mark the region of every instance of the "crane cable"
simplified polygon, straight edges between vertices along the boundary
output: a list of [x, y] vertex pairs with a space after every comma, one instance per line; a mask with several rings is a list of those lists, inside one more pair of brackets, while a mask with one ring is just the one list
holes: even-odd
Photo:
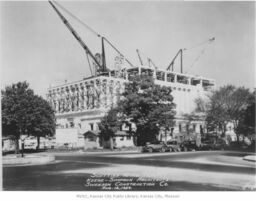
[[207, 40], [197, 44], [189, 48], [185, 48], [182, 50], [186, 51], [194, 49], [204, 45], [204, 44], [213, 42], [215, 39], [215, 37], [213, 37]]
[[[124, 57], [124, 56], [111, 42], [104, 37], [102, 36], [92, 28], [88, 25], [85, 23], [80, 19], [73, 14], [61, 5], [55, 1], [52, 1], [68, 14], [73, 18], [79, 22], [79, 23], [90, 31], [95, 35], [100, 38], [104, 38], [105, 41], [119, 54]], [[125, 58], [125, 59], [129, 64], [129, 65], [133, 66], [133, 65], [129, 60]]]
[[[194, 46], [190, 48], [189, 49], [185, 48], [182, 50], [186, 51], [197, 48], [206, 44], [209, 45], [215, 40], [215, 37], [214, 37], [212, 38], [211, 38]], [[203, 54], [204, 54], [207, 47], [206, 45], [201, 51], [200, 53], [195, 59], [188, 69], [190, 69], [194, 66], [197, 61], [198, 63], [198, 61]], [[188, 71], [187, 69], [186, 74]]]
[[89, 57], [87, 51], [86, 53], [87, 58], [89, 66], [89, 67], [91, 74], [92, 75], [93, 75], [92, 71]]
[[124, 57], [125, 60], [129, 65], [133, 67], [134, 65], [120, 52], [109, 40], [104, 37], [104, 40], [117, 52], [120, 56]]
[[73, 14], [61, 5], [55, 1], [52, 1], [57, 5], [68, 14], [73, 18], [76, 20], [85, 27], [98, 37], [101, 37], [101, 35], [95, 31], [95, 30], [85, 23], [80, 19]]
[[[207, 47], [203, 48], [201, 52], [200, 53], [193, 62], [188, 69], [191, 69], [200, 58], [205, 52], [206, 48]], [[185, 72], [188, 73], [188, 70]]]

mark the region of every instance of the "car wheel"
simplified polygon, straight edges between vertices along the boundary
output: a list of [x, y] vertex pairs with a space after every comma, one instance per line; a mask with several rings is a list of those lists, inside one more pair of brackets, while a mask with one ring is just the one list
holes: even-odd
[[150, 147], [148, 150], [149, 153], [152, 153], [153, 151], [152, 147], [151, 149]]
[[163, 146], [161, 149], [161, 152], [165, 152], [166, 150]]

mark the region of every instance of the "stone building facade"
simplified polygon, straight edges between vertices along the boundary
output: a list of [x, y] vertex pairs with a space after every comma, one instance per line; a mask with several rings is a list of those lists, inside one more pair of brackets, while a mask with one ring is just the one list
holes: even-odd
[[209, 92], [215, 88], [215, 81], [207, 78], [185, 74], [175, 72], [160, 70], [146, 66], [138, 66], [121, 71], [111, 71], [108, 73], [94, 77], [89, 77], [79, 81], [71, 83], [66, 83], [62, 85], [49, 88], [47, 96], [49, 102], [55, 111], [57, 122], [57, 129], [70, 128], [76, 128], [80, 136], [81, 135], [90, 130], [98, 130], [98, 124], [100, 120], [111, 107], [116, 105], [125, 89], [124, 83], [129, 81], [132, 76], [145, 74], [153, 77], [156, 84], [169, 86], [173, 89], [172, 93], [176, 107], [176, 123], [175, 127], [171, 129], [171, 137], [176, 136], [176, 138], [182, 133], [186, 133], [186, 130], [191, 129], [191, 125], [195, 133], [200, 133], [205, 123], [199, 119], [193, 122], [189, 122], [184, 117], [184, 115], [192, 113], [195, 109], [195, 99], [200, 97], [204, 98]]

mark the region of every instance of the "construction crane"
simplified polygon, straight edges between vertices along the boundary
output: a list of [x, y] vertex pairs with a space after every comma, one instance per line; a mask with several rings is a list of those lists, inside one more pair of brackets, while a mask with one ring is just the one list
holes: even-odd
[[142, 66], [143, 64], [143, 62], [138, 49], [136, 49], [137, 54], [140, 62], [141, 64]]
[[[125, 60], [129, 65], [133, 67], [133, 64], [126, 58], [124, 56], [111, 42], [104, 37], [99, 34], [86, 24], [79, 19], [66, 9], [58, 3], [49, 1], [50, 4], [58, 15], [69, 30], [79, 43], [85, 51], [87, 56], [88, 61], [91, 73], [92, 74], [91, 66], [89, 58], [89, 56], [91, 57], [95, 65], [95, 71], [96, 71], [95, 75], [99, 75], [104, 74], [109, 71], [107, 68], [106, 64], [105, 47], [105, 42], [106, 42], [120, 55], [125, 58]], [[102, 49], [102, 53], [94, 55], [85, 43], [71, 25], [68, 21], [61, 13], [54, 4], [58, 5], [58, 6], [66, 12], [72, 17], [92, 32], [92, 33], [101, 38]]]
[[148, 57], [142, 52], [138, 49], [136, 49], [137, 54], [140, 62], [141, 64], [142, 65], [143, 65], [143, 61], [141, 57], [141, 55], [142, 55], [147, 58], [148, 63], [149, 67], [151, 67], [151, 63], [153, 67], [156, 68], [157, 68], [157, 67], [152, 60], [153, 59], [151, 59]]
[[[215, 42], [215, 37], [212, 38], [211, 38], [198, 44], [193, 46], [194, 47], [179, 49], [179, 50], [169, 65], [166, 70], [169, 71], [170, 71], [170, 68], [172, 72], [174, 69], [174, 65], [175, 61], [180, 54], [180, 72], [183, 73], [183, 51], [185, 51], [192, 50], [192, 49], [200, 47], [204, 45], [212, 43], [214, 40]], [[189, 67], [191, 67], [199, 60], [200, 56], [204, 53], [205, 49], [204, 47], [203, 51], [201, 51], [200, 55], [196, 58], [194, 63]]]
[[[85, 51], [93, 60], [97, 66], [98, 68], [97, 70], [98, 72], [100, 68], [102, 72], [104, 72], [106, 71], [105, 60], [104, 48], [104, 44], [102, 42], [102, 53], [103, 51], [102, 58], [102, 64], [101, 66], [98, 60], [97, 60], [91, 51], [84, 42], [81, 38], [68, 21], [61, 13], [51, 1], [49, 1], [50, 4], [56, 12], [66, 26], [76, 39]], [[102, 40], [103, 42], [103, 39]]]
[[180, 55], [180, 69], [182, 74], [183, 72], [183, 49], [179, 49], [179, 50], [169, 65], [166, 70], [169, 71], [170, 71], [170, 68], [172, 72], [174, 69], [174, 63], [177, 57]]

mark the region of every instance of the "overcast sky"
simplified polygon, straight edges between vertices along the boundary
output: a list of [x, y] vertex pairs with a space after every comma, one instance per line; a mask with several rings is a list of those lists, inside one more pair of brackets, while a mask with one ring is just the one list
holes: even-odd
[[[106, 2], [100, 1], [98, 2], [60, 2], [63, 6], [111, 41], [135, 64], [140, 64], [136, 52], [137, 48], [152, 59], [159, 68], [165, 69], [180, 48], [189, 48], [212, 37], [217, 38], [213, 43], [184, 52], [184, 72], [215, 79], [218, 86], [232, 84], [251, 88], [255, 87], [255, 2], [142, 2]], [[27, 80], [36, 93], [44, 96], [49, 85], [53, 86], [63, 84], [65, 79], [69, 82], [79, 80], [90, 75], [89, 69], [85, 54], [82, 48], [67, 29], [47, 2], [1, 2], [1, 77], [2, 87], [15, 82]], [[93, 53], [100, 52], [100, 40], [89, 31], [80, 25], [61, 10], [75, 27]], [[109, 68], [114, 63], [113, 58], [107, 57]], [[200, 59], [191, 67], [198, 55]], [[111, 51], [107, 46], [107, 53]], [[179, 71], [178, 65], [174, 69]], [[204, 54], [199, 54], [205, 49]]]

